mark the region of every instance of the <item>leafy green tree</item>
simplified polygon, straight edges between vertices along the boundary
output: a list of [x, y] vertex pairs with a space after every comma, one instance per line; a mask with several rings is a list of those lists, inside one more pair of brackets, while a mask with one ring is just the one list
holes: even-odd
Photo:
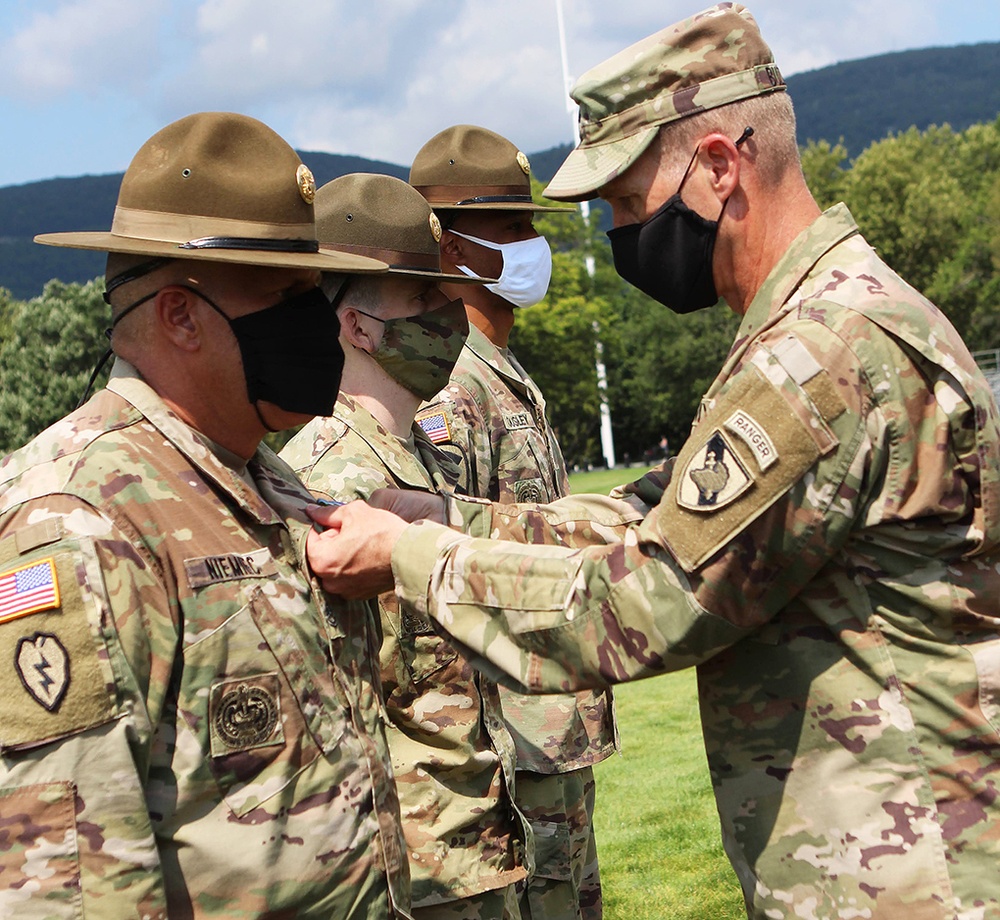
[[946, 312], [972, 349], [995, 347], [999, 343], [1000, 323], [997, 318], [997, 268], [1000, 263], [1000, 227], [996, 210], [1000, 198], [1000, 119], [989, 125], [975, 125], [958, 135], [946, 126], [929, 128], [925, 133], [913, 129], [871, 145], [855, 162], [844, 180], [845, 198], [866, 237], [893, 268]]
[[17, 305], [17, 301], [13, 299], [10, 291], [5, 288], [0, 288], [0, 346], [7, 340], [10, 334], [11, 326], [13, 315]]
[[[0, 451], [8, 452], [23, 444], [74, 407], [82, 395], [91, 372], [108, 345], [102, 332], [108, 325], [109, 309], [102, 299], [103, 277], [85, 284], [49, 281], [40, 297], [16, 304], [10, 317], [10, 327], [0, 346]], [[105, 369], [98, 387], [108, 376]]]
[[842, 200], [844, 193], [844, 181], [847, 170], [844, 165], [848, 155], [842, 140], [833, 147], [826, 139], [818, 142], [811, 141], [800, 151], [803, 171], [809, 188], [820, 207], [825, 209]]

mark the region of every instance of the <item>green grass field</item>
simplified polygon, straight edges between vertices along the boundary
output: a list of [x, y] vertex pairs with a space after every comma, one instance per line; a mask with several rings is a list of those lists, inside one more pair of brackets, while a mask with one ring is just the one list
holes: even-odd
[[[621, 686], [615, 690], [622, 743], [621, 753], [594, 767], [597, 783], [596, 828], [600, 855], [605, 920], [742, 920], [746, 915], [738, 883], [723, 852], [699, 724], [694, 672], [686, 671]], [[572, 491], [605, 493], [619, 483], [638, 477], [644, 469], [599, 471], [571, 475]]]

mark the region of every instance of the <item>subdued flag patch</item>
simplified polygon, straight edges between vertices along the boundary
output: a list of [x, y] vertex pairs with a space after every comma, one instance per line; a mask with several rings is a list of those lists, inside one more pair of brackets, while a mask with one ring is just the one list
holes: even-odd
[[58, 608], [60, 604], [58, 582], [55, 569], [54, 561], [51, 557], [0, 574], [0, 623], [15, 619], [45, 610]]
[[451, 434], [447, 419], [443, 412], [437, 412], [419, 419], [418, 423], [429, 439], [434, 443], [439, 443], [451, 440]]

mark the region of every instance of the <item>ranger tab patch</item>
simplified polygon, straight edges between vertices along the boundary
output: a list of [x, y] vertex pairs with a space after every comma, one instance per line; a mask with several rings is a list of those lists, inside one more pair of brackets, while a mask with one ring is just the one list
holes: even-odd
[[45, 610], [58, 608], [60, 604], [58, 581], [53, 558], [49, 557], [33, 563], [0, 573], [0, 623], [5, 622]]
[[762, 426], [748, 413], [739, 408], [725, 421], [724, 426], [727, 430], [740, 438], [747, 446], [756, 460], [761, 471], [765, 471], [778, 460], [778, 452], [772, 440]]
[[712, 512], [727, 505], [746, 491], [752, 483], [753, 479], [720, 430], [716, 429], [705, 445], [689, 461], [681, 473], [677, 494], [677, 503], [683, 507], [693, 511]]

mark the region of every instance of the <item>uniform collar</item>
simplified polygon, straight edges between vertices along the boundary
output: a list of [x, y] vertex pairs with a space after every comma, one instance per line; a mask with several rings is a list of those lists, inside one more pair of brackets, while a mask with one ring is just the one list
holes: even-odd
[[[368, 446], [372, 452], [392, 474], [401, 485], [419, 489], [435, 488], [430, 475], [412, 451], [396, 436], [387, 430], [368, 410], [345, 393], [340, 392], [332, 416], [349, 429]], [[422, 439], [422, 430], [414, 423], [410, 433], [414, 447], [418, 436]]]
[[[214, 450], [210, 439], [193, 429], [172, 412], [134, 366], [117, 356], [106, 388], [135, 408], [182, 454], [206, 477], [234, 498], [246, 512], [265, 524], [284, 523], [283, 518], [252, 488], [242, 478], [239, 470], [227, 462], [220, 453]], [[261, 487], [258, 476], [281, 480], [287, 478], [283, 466], [269, 449], [261, 446], [243, 469]], [[224, 451], [231, 458], [231, 452]]]
[[846, 204], [840, 203], [825, 211], [798, 235], [769, 274], [754, 297], [743, 318], [733, 346], [722, 369], [706, 395], [710, 398], [731, 374], [733, 369], [742, 359], [750, 344], [767, 328], [779, 320], [790, 307], [788, 302], [820, 260], [834, 247], [860, 231]]

